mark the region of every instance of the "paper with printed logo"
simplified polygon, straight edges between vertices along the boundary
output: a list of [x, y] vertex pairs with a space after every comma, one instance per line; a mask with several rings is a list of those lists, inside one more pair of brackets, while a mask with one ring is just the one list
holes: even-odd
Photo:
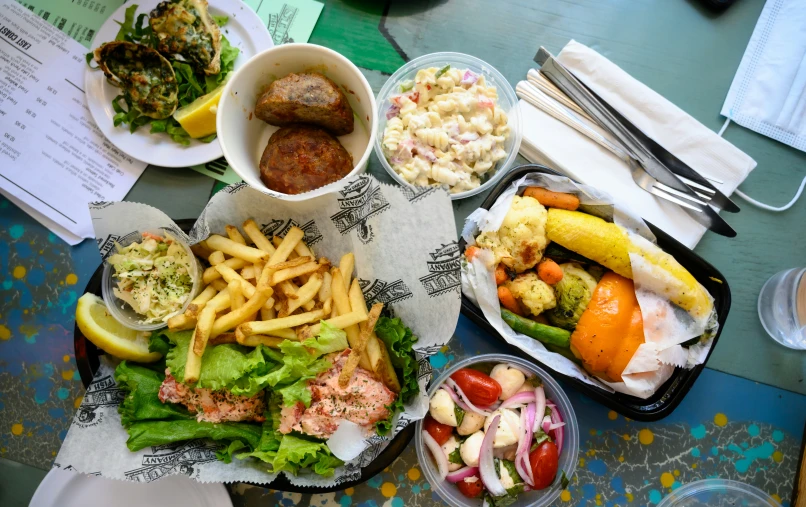
[[[367, 174], [350, 178], [341, 189], [306, 201], [292, 202], [277, 200], [240, 182], [214, 195], [187, 236], [165, 214], [153, 207], [132, 202], [96, 203], [89, 205], [99, 249], [104, 259], [113, 251], [115, 242], [140, 230], [164, 227], [196, 244], [211, 234], [225, 234], [226, 224], [240, 225], [252, 217], [267, 236], [283, 236], [294, 225], [305, 231], [304, 239], [317, 257], [324, 256], [336, 263], [344, 253], [355, 253], [355, 274], [368, 305], [381, 301], [419, 337], [414, 347], [419, 363], [418, 379], [421, 391], [397, 418], [392, 436], [367, 438], [364, 452], [335, 471], [334, 477], [324, 478], [313, 474], [289, 475], [290, 482], [300, 485], [332, 486], [359, 478], [361, 469], [374, 460], [396, 433], [428, 413], [426, 386], [432, 375], [428, 358], [448, 342], [455, 330], [460, 308], [460, 261], [450, 197], [444, 190], [432, 188], [414, 189], [385, 185]], [[214, 459], [215, 443], [201, 440], [148, 448], [132, 453], [125, 447], [127, 436], [116, 409], [122, 395], [113, 381], [114, 366], [104, 363], [96, 374], [53, 465], [112, 478], [147, 482], [171, 474], [184, 473], [199, 481], [269, 483], [275, 478], [261, 461], [249, 459], [226, 464]]]

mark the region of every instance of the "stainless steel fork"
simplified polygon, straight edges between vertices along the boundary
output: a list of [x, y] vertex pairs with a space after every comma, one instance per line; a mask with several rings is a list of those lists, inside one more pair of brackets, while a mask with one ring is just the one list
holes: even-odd
[[[529, 82], [520, 82], [516, 87], [516, 92], [518, 96], [591, 139], [617, 156], [628, 165], [634, 180], [641, 188], [655, 195], [692, 210], [701, 211], [701, 207], [708, 204], [713, 197], [715, 191], [691, 180], [678, 176], [686, 184], [695, 188], [696, 197], [679, 191], [669, 186], [659, 182], [645, 171], [625, 150], [618, 142], [607, 138], [591, 127], [576, 115], [577, 111], [571, 111], [556, 101], [554, 97], [549, 95]], [[528, 79], [532, 81], [531, 74]]]

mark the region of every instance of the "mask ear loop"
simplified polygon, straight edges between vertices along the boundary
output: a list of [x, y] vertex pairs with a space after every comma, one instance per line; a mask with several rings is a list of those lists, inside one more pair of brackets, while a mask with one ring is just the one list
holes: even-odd
[[[762, 209], [774, 212], [780, 212], [785, 211], [792, 207], [798, 200], [802, 194], [804, 189], [806, 186], [806, 178], [805, 176], [797, 192], [792, 200], [784, 206], [780, 207], [775, 207], [765, 204], [750, 197], [741, 191], [737, 189], [733, 192], [750, 204]], [[721, 137], [732, 120], [728, 117], [725, 122], [717, 134]]]

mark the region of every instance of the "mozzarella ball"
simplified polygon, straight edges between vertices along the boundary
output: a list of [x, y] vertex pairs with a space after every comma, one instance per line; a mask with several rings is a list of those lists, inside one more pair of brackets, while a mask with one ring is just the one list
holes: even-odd
[[515, 486], [515, 482], [509, 473], [508, 469], [504, 465], [503, 461], [499, 461], [499, 474], [501, 483], [505, 489], [509, 489]]
[[489, 426], [496, 415], [500, 415], [499, 425], [495, 435], [493, 447], [497, 448], [509, 446], [518, 442], [520, 431], [520, 416], [515, 411], [508, 409], [500, 409], [493, 412], [486, 420], [484, 426], [484, 432], [488, 431]]
[[462, 422], [457, 429], [457, 433], [462, 436], [469, 435], [479, 430], [484, 426], [485, 418], [483, 415], [477, 414], [470, 412], [466, 412]]
[[500, 459], [504, 459], [510, 461], [514, 461], [517, 453], [518, 444], [514, 444], [509, 446], [500, 448], [494, 449], [494, 457]]
[[480, 450], [485, 434], [482, 430], [477, 432], [468, 437], [461, 445], [460, 450], [460, 455], [465, 464], [469, 466], [478, 466], [480, 454]]
[[454, 471], [459, 469], [463, 467], [464, 465], [460, 463], [456, 463], [450, 462], [450, 454], [454, 452], [457, 447], [459, 447], [459, 442], [457, 438], [452, 434], [451, 437], [442, 445], [442, 449], [446, 456], [449, 460], [449, 471]]
[[495, 380], [501, 385], [502, 391], [499, 397], [502, 401], [507, 399], [516, 393], [525, 384], [525, 375], [519, 370], [508, 366], [504, 364], [498, 364], [491, 371], [490, 377]]
[[441, 389], [439, 389], [432, 397], [430, 401], [430, 414], [437, 422], [454, 427], [458, 426], [455, 411], [455, 404], [449, 393]]

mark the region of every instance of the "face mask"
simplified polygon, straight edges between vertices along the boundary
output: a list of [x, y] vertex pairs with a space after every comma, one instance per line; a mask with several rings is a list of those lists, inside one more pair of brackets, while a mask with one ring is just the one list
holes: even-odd
[[733, 81], [722, 109], [721, 114], [738, 124], [806, 152], [806, 7], [803, 0], [767, 0]]

